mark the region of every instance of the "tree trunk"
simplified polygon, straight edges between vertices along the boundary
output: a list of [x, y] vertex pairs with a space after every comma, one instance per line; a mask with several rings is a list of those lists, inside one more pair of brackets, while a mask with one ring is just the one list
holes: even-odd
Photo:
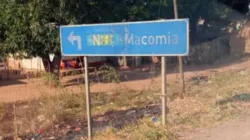
[[57, 78], [59, 79], [60, 73], [60, 69], [61, 55], [55, 55], [54, 60], [51, 62], [49, 58], [49, 56], [42, 57], [43, 64], [46, 72], [51, 74]]
[[190, 43], [194, 45], [196, 44], [196, 38], [197, 40], [196, 36], [197, 28], [196, 30], [197, 24], [196, 26], [197, 22], [197, 18], [193, 18], [195, 19], [191, 19], [190, 22], [190, 28], [191, 30], [190, 35], [191, 33]]
[[125, 56], [123, 56], [123, 58], [124, 64], [123, 62], [124, 66], [123, 67], [127, 68], [128, 67], [127, 62], [127, 57]]

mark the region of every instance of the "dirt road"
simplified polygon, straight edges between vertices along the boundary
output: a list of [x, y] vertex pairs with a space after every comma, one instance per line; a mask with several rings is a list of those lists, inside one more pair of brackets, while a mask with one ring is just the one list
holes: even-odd
[[[41, 79], [34, 79], [30, 80], [6, 81], [0, 81], [0, 102], [11, 102], [21, 100], [26, 100], [35, 98], [39, 97], [43, 95], [54, 95], [60, 93], [60, 89], [51, 89], [41, 83]], [[250, 56], [239, 59], [230, 59], [226, 58], [225, 60], [221, 60], [220, 64], [204, 66], [185, 66], [185, 78], [187, 79], [194, 76], [203, 75], [207, 75], [213, 72], [221, 72], [225, 71], [241, 69], [250, 68]], [[123, 76], [126, 78], [118, 86], [128, 88], [134, 90], [143, 90], [153, 88], [160, 88], [161, 84], [160, 83], [161, 81], [160, 70], [158, 70], [154, 79], [150, 78], [150, 72], [146, 72], [138, 71], [123, 73]], [[62, 83], [66, 90], [72, 91], [74, 93], [78, 93], [82, 91], [78, 84], [80, 79], [81, 82], [85, 81], [79, 77], [83, 75], [78, 75], [76, 76], [72, 76], [63, 78]], [[95, 83], [91, 84], [91, 92], [108, 92], [116, 89], [118, 84], [110, 83], [105, 83], [99, 82], [101, 83]], [[168, 83], [175, 82], [178, 80], [178, 71], [177, 67], [172, 65], [168, 65], [167, 70], [167, 77]]]
[[240, 117], [232, 121], [225, 123], [227, 124], [218, 125], [217, 127], [207, 130], [202, 130], [195, 132], [184, 134], [184, 136], [179, 140], [250, 140], [250, 113], [242, 115]]

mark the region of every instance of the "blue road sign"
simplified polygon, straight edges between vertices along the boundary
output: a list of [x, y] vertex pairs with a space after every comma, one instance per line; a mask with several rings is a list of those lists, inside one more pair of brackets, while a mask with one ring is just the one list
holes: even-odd
[[61, 51], [63, 56], [181, 56], [188, 55], [189, 51], [189, 19], [178, 19], [176, 20], [158, 20], [154, 21], [134, 22], [119, 23], [99, 24], [78, 25], [60, 26]]

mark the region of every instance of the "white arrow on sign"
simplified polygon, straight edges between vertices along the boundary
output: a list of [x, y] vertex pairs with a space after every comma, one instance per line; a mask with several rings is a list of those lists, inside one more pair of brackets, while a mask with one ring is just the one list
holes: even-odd
[[78, 46], [78, 50], [81, 50], [82, 48], [81, 44], [82, 44], [81, 40], [81, 36], [78, 36], [74, 35], [74, 31], [73, 33], [72, 31], [68, 37], [69, 42], [70, 41], [73, 46], [74, 44], [74, 42], [77, 41]]

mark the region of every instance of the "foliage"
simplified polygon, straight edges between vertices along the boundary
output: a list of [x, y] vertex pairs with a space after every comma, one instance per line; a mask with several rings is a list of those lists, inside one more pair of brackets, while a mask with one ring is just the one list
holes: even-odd
[[84, 114], [86, 112], [85, 109], [85, 100], [84, 94], [76, 95], [71, 93], [67, 91], [64, 91], [59, 95], [55, 97], [49, 97], [45, 96], [41, 99], [42, 105], [39, 109], [40, 113], [45, 115], [45, 116], [49, 118], [54, 115], [54, 117], [58, 120], [56, 121], [61, 121], [67, 119], [71, 119], [76, 117], [80, 114]]
[[59, 43], [59, 39], [58, 24], [68, 24], [74, 21], [76, 15], [69, 13], [71, 16], [66, 14], [62, 14], [62, 10], [67, 9], [67, 4], [63, 3], [63, 1], [55, 1], [43, 0], [45, 1], [37, 0], [33, 0], [21, 3], [19, 3], [16, 1], [11, 1], [3, 0], [1, 6], [2, 11], [0, 17], [2, 22], [1, 23], [1, 27], [4, 28], [4, 38], [3, 42], [1, 46], [1, 50], [7, 50], [3, 52], [21, 55], [17, 57], [21, 57], [42, 56], [40, 57], [46, 56], [50, 53], [60, 54]]
[[120, 82], [120, 78], [118, 73], [117, 72], [115, 68], [107, 65], [103, 65], [99, 70], [101, 71], [103, 80], [109, 82], [113, 82], [118, 83]]
[[137, 124], [129, 125], [124, 128], [120, 134], [125, 135], [124, 137], [127, 137], [128, 139], [135, 140], [139, 139], [142, 140], [171, 140], [178, 139], [176, 135], [173, 132], [169, 131], [169, 129], [165, 127], [159, 126], [159, 124], [160, 122], [155, 123], [154, 124], [150, 118], [144, 118]]
[[57, 87], [60, 86], [60, 82], [57, 76], [54, 75], [49, 73], [45, 73], [43, 77], [44, 79], [44, 84], [47, 86]]
[[[119, 0], [121, 1], [113, 0], [52, 0], [1, 0], [0, 9], [0, 56], [5, 56], [11, 53], [18, 57], [28, 57], [39, 56], [48, 59], [48, 53], [54, 53], [60, 56], [59, 37], [59, 32], [58, 27], [61, 25], [90, 23], [113, 22], [131, 21], [152, 20], [162, 18], [167, 19], [174, 18], [173, 5], [173, 0]], [[195, 38], [196, 30], [196, 23], [200, 17], [207, 21], [224, 10], [222, 9], [218, 9], [214, 6], [215, 0], [178, 0], [178, 9], [180, 18], [190, 18], [191, 26], [191, 37]]]

